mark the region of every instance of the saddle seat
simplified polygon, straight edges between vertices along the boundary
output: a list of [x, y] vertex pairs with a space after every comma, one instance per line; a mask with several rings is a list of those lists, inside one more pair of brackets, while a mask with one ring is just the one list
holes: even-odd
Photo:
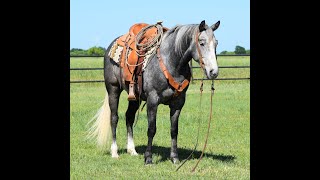
[[[120, 66], [123, 70], [123, 74], [122, 79], [126, 85], [129, 85], [129, 92], [128, 99], [129, 101], [133, 100], [133, 101], [137, 100], [135, 93], [136, 94], [140, 94], [142, 89], [142, 63], [144, 61], [144, 57], [139, 57], [135, 51], [137, 51], [136, 46], [136, 37], [139, 32], [145, 27], [149, 25], [145, 23], [138, 23], [131, 26], [128, 33], [125, 34], [118, 38], [116, 42], [118, 46], [122, 46], [123, 48], [120, 58]], [[157, 35], [157, 27], [152, 27], [145, 32], [142, 36], [140, 40], [139, 44], [144, 44], [148, 42], [152, 39]], [[140, 50], [138, 54], [145, 54], [148, 50], [141, 52]], [[164, 27], [163, 27], [163, 33], [169, 29]], [[125, 58], [127, 50], [129, 52]], [[135, 66], [140, 63], [141, 63], [139, 66]], [[134, 86], [138, 85], [138, 87]]]

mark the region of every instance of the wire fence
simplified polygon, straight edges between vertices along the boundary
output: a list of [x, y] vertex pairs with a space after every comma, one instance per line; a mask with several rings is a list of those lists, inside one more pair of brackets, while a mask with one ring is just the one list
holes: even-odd
[[[70, 68], [70, 71], [87, 71], [98, 70], [102, 70], [105, 68], [96, 67], [94, 68]], [[75, 81], [70, 81], [70, 83], [91, 83], [104, 82], [104, 80], [73, 80]], [[250, 77], [233, 77], [229, 78], [218, 78], [214, 80], [250, 80]], [[199, 66], [194, 66], [192, 65], [192, 61], [190, 61], [191, 71], [192, 76], [191, 81], [203, 80], [200, 78], [193, 78], [193, 69], [200, 68]], [[250, 66], [219, 66], [219, 68], [250, 68]], [[80, 56], [70, 56], [70, 58], [74, 58], [89, 57], [95, 57], [100, 58], [105, 56], [94, 56], [82, 55]], [[251, 56], [248, 54], [239, 54], [237, 55], [216, 55], [219, 56]], [[205, 80], [209, 80], [207, 79], [202, 79]]]

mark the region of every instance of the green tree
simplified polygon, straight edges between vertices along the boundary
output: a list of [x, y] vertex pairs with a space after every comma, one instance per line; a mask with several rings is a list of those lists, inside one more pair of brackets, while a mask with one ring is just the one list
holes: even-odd
[[246, 50], [246, 54], [249, 54], [250, 56], [250, 49], [248, 50]]
[[236, 46], [235, 48], [235, 52], [234, 50], [235, 54], [246, 54], [246, 52], [245, 48], [240, 46]]
[[72, 48], [70, 51], [70, 56], [77, 56], [88, 55], [87, 51], [82, 49], [76, 48]]
[[103, 47], [99, 47], [93, 46], [95, 47], [92, 47], [87, 50], [88, 54], [88, 55], [99, 56], [103, 56], [105, 53], [105, 49]]
[[222, 51], [220, 54], [224, 55], [227, 54], [227, 51]]
[[81, 51], [76, 51], [70, 52], [71, 57], [72, 56], [75, 56], [88, 55], [87, 51], [83, 50]]
[[225, 54], [228, 55], [234, 55], [236, 53], [232, 51], [229, 51]]
[[77, 48], [72, 48], [70, 51], [70, 52], [83, 51], [85, 50]]

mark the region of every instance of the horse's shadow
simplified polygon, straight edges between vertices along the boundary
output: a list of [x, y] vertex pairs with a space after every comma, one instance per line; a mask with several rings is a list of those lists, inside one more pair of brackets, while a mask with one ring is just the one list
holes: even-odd
[[[152, 145], [152, 153], [160, 156], [160, 158], [158, 162], [162, 162], [170, 159], [170, 147], [164, 147]], [[204, 153], [203, 157], [206, 157], [215, 160], [224, 161], [222, 162], [232, 163], [235, 159], [236, 157], [232, 155], [216, 154], [208, 153]], [[180, 161], [181, 161], [187, 158], [193, 150], [192, 149], [178, 148], [178, 152]], [[142, 154], [144, 154], [145, 151], [147, 146], [143, 145], [139, 145], [141, 146], [136, 146], [136, 149], [137, 153]], [[201, 151], [197, 151], [197, 149], [190, 158], [191, 159], [197, 159], [200, 157], [201, 153]]]

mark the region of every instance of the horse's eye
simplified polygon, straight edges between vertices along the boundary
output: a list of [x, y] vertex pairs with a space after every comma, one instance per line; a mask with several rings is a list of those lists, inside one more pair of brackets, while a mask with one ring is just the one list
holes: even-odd
[[200, 40], [199, 44], [202, 46], [206, 45], [205, 44], [205, 41], [204, 40]]

